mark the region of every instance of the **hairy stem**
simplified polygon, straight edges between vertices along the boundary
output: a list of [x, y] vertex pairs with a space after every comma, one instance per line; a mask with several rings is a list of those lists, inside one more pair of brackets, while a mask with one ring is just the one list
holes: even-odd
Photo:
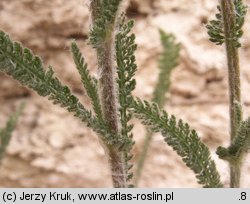
[[96, 20], [100, 15], [101, 4], [100, 0], [90, 0], [90, 4], [89, 8], [90, 10], [91, 18], [92, 26]]
[[118, 118], [117, 94], [116, 91], [115, 80], [114, 76], [115, 76], [114, 62], [113, 55], [113, 37], [111, 37], [111, 39], [103, 44], [100, 48], [97, 49], [98, 64], [99, 80], [98, 84], [99, 88], [99, 94], [101, 102], [103, 115], [105, 120], [108, 124], [112, 131], [116, 132], [114, 133], [119, 133], [120, 126]]
[[231, 162], [230, 163], [230, 179], [231, 177], [230, 187], [235, 188], [239, 188], [240, 186], [241, 169], [242, 164], [241, 159], [240, 157], [237, 161]]
[[108, 159], [110, 165], [112, 177], [113, 187], [118, 188], [125, 188], [127, 187], [126, 178], [125, 168], [124, 155], [115, 148], [107, 145], [107, 149]]
[[[229, 87], [229, 99], [230, 125], [230, 129], [231, 143], [236, 135], [237, 130], [239, 126], [238, 116], [238, 112], [236, 109], [234, 104], [235, 102], [239, 103], [241, 102], [240, 81], [240, 75], [239, 58], [238, 49], [234, 43], [234, 34], [236, 26], [236, 16], [234, 8], [233, 0], [221, 0], [221, 6], [223, 19], [225, 40], [227, 56], [228, 75]], [[241, 162], [230, 162], [230, 174], [231, 176], [230, 187], [240, 187], [240, 178]]]
[[[120, 131], [120, 126], [118, 107], [117, 94], [116, 89], [115, 72], [116, 74], [114, 63], [114, 32], [116, 20], [112, 25], [109, 26], [108, 31], [103, 31], [109, 33], [103, 42], [96, 48], [97, 52], [98, 68], [99, 79], [98, 84], [99, 94], [101, 105], [103, 117], [105, 121], [109, 127], [111, 131], [117, 135], [119, 135]], [[118, 148], [105, 144], [107, 151], [109, 161], [111, 168], [113, 184], [115, 188], [122, 188], [127, 187], [126, 180], [126, 171], [123, 152], [119, 151]], [[99, 0], [91, 0], [90, 6], [90, 10], [92, 15], [92, 24], [94, 24], [96, 19], [100, 17], [101, 4]]]

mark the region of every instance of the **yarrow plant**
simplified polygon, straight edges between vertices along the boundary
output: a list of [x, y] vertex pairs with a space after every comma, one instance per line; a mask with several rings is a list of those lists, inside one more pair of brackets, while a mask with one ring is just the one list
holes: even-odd
[[[135, 40], [135, 35], [130, 33], [135, 22], [126, 20], [121, 7], [122, 0], [91, 0], [89, 5], [91, 16], [91, 26], [88, 42], [96, 52], [98, 78], [91, 76], [84, 58], [74, 40], [71, 45], [71, 52], [83, 85], [92, 104], [93, 111], [87, 109], [65, 84], [64, 86], [55, 75], [52, 67], [45, 68], [41, 59], [33, 54], [29, 49], [25, 48], [19, 43], [11, 40], [5, 32], [0, 31], [0, 70], [16, 79], [23, 85], [32, 89], [42, 96], [61, 106], [66, 109], [97, 133], [104, 148], [109, 162], [114, 187], [132, 187], [133, 167], [131, 160], [133, 156], [131, 151], [134, 144], [132, 132], [133, 126], [130, 122], [133, 116], [141, 120], [148, 129], [148, 134], [145, 140], [149, 144], [153, 132], [160, 132], [163, 136], [166, 143], [176, 151], [186, 165], [194, 172], [199, 183], [204, 187], [223, 187], [215, 163], [211, 158], [209, 149], [201, 140], [196, 131], [191, 129], [188, 124], [170, 115], [162, 109], [165, 102], [165, 93], [168, 89], [171, 70], [177, 65], [180, 46], [175, 40], [173, 36], [160, 31], [161, 38], [164, 50], [159, 62], [161, 75], [153, 97], [154, 103], [132, 97], [132, 92], [135, 88], [136, 84], [134, 77], [137, 68], [135, 56], [136, 47]], [[237, 50], [240, 46], [239, 39], [242, 34], [241, 28], [244, 22], [244, 17], [246, 13], [246, 8], [240, 0], [221, 0], [217, 20], [213, 21], [207, 26], [211, 41], [221, 44], [225, 43], [228, 56], [229, 75], [230, 92], [231, 134], [233, 138], [231, 146], [227, 148], [220, 147], [217, 152], [220, 157], [229, 160], [232, 171], [231, 187], [238, 187], [240, 164], [245, 153], [249, 148], [249, 120], [242, 121], [241, 107], [239, 95], [240, 91], [238, 75], [239, 71]], [[142, 160], [138, 162], [135, 181], [139, 176], [147, 150], [147, 146], [142, 155]]]
[[[178, 65], [178, 61], [180, 49], [181, 46], [180, 43], [176, 43], [176, 39], [175, 38], [172, 34], [168, 34], [161, 30], [159, 32], [160, 34], [161, 42], [163, 49], [163, 51], [160, 56], [158, 62], [159, 73], [157, 83], [154, 89], [152, 101], [156, 103], [161, 110], [164, 106], [167, 100], [166, 93], [168, 92], [170, 85], [170, 79], [171, 73], [176, 66]], [[134, 181], [135, 186], [137, 186], [141, 176], [146, 158], [147, 156], [148, 150], [153, 137], [153, 133], [148, 127], [143, 144], [143, 147], [136, 164], [136, 168], [135, 172]]]
[[242, 163], [244, 157], [250, 146], [249, 139], [250, 141], [249, 126], [249, 118], [245, 121], [242, 120], [241, 95], [240, 73], [239, 56], [238, 50], [241, 46], [240, 38], [242, 37], [243, 33], [242, 27], [244, 23], [247, 10], [247, 6], [243, 4], [242, 0], [220, 0], [220, 5], [216, 8], [218, 8], [218, 12], [216, 15], [216, 20], [212, 20], [207, 27], [210, 40], [218, 45], [225, 44], [227, 57], [228, 74], [229, 94], [230, 129], [231, 141], [231, 145], [227, 148], [219, 147], [217, 151], [218, 157], [228, 160], [230, 165], [230, 172], [231, 176], [230, 187], [240, 187], [240, 175]]

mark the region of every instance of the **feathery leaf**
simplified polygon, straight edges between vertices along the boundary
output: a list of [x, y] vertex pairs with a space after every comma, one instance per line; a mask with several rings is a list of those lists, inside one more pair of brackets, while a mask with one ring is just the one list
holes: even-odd
[[[112, 35], [112, 30], [113, 30], [117, 14], [118, 9], [120, 4], [122, 0], [103, 0], [101, 1], [100, 2], [100, 13], [95, 20], [95, 21], [90, 32], [89, 41], [91, 45], [95, 48], [97, 47], [104, 42], [108, 38]], [[92, 0], [95, 1], [97, 0]]]
[[[162, 52], [158, 61], [158, 67], [159, 71], [157, 83], [154, 89], [153, 96], [153, 102], [157, 103], [159, 107], [159, 108], [163, 108], [166, 102], [166, 94], [169, 89], [170, 85], [170, 78], [172, 70], [177, 66], [179, 57], [180, 47], [180, 43], [176, 43], [176, 39], [175, 39], [174, 35], [165, 33], [163, 30], [159, 30], [163, 52]], [[151, 129], [147, 129], [147, 133], [144, 140], [143, 147], [142, 151], [139, 157], [137, 164], [137, 168], [135, 174], [135, 185], [137, 185], [141, 175], [150, 144], [154, 133], [149, 130]]]
[[103, 121], [102, 113], [100, 105], [100, 102], [97, 89], [97, 80], [93, 77], [90, 74], [87, 68], [87, 64], [85, 62], [84, 57], [83, 57], [79, 48], [76, 43], [77, 42], [72, 42], [71, 46], [71, 50], [73, 57], [75, 63], [79, 73], [81, 77], [81, 80], [89, 97], [91, 100], [96, 116], [99, 119], [97, 120]]
[[189, 168], [193, 170], [199, 183], [206, 187], [212, 188], [221, 187], [220, 177], [216, 169], [215, 163], [211, 158], [209, 150], [206, 145], [202, 143], [196, 132], [196, 131], [190, 129], [189, 125], [180, 120], [178, 122], [174, 116], [169, 117], [165, 111], [160, 112], [156, 104], [151, 104], [146, 101], [143, 102], [139, 99], [134, 101], [132, 105], [135, 116], [143, 121], [143, 125], [144, 124], [150, 127], [152, 131], [157, 132], [161, 132], [165, 140], [182, 158], [182, 159]]
[[[234, 31], [230, 34], [232, 35], [231, 39], [234, 43], [236, 48], [241, 47], [241, 43], [239, 41], [243, 34], [242, 28], [244, 24], [245, 18], [247, 11], [247, 6], [243, 4], [242, 0], [233, 0], [233, 2], [235, 9], [235, 22]], [[215, 43], [216, 45], [220, 45], [224, 43], [225, 41], [224, 28], [224, 24], [221, 10], [221, 6], [218, 6], [217, 8], [219, 12], [216, 15], [216, 20], [211, 20], [209, 23], [206, 27], [208, 29], [208, 33], [210, 37], [210, 41]]]
[[0, 31], [0, 70], [16, 79], [23, 85], [28, 87], [36, 91], [39, 95], [43, 96], [47, 96], [49, 100], [52, 100], [54, 104], [58, 104], [74, 114], [74, 116], [78, 117], [96, 132], [103, 136], [109, 143], [113, 144], [118, 142], [115, 136], [104, 123], [100, 123], [92, 114], [91, 111], [89, 111], [80, 103], [78, 98], [72, 94], [69, 88], [61, 83], [58, 78], [54, 76], [54, 71], [50, 66], [45, 72], [43, 64], [40, 58], [36, 56], [28, 49], [22, 47], [20, 43], [12, 42], [8, 36], [4, 32]]
[[174, 36], [175, 35], [165, 33], [163, 30], [160, 30], [161, 43], [163, 48], [163, 52], [160, 57], [158, 62], [158, 66], [160, 70], [158, 81], [154, 90], [153, 97], [153, 101], [157, 103], [161, 109], [164, 105], [166, 101], [166, 99], [165, 95], [168, 90], [170, 86], [170, 76], [173, 69], [177, 66], [179, 57], [180, 48], [180, 44], [175, 42], [176, 40]]
[[227, 148], [222, 147], [218, 147], [217, 152], [216, 152], [222, 160], [223, 159], [231, 161], [229, 160], [236, 160], [242, 157], [242, 155], [248, 152], [250, 148], [250, 118], [249, 118], [245, 121], [243, 121], [241, 122], [235, 138], [234, 139], [231, 145]]
[[132, 178], [132, 174], [129, 174], [129, 170], [133, 167], [128, 162], [132, 157], [130, 152], [134, 144], [132, 139], [133, 135], [131, 133], [133, 126], [128, 124], [132, 117], [132, 116], [128, 111], [128, 109], [133, 100], [131, 94], [134, 89], [136, 84], [135, 79], [133, 79], [137, 67], [135, 63], [135, 57], [134, 53], [137, 47], [135, 43], [135, 34], [129, 34], [133, 26], [133, 21], [128, 21], [130, 22], [125, 23], [125, 19], [123, 15], [120, 20], [121, 20], [116, 37], [115, 43], [116, 45], [116, 51], [117, 73], [118, 77], [117, 79], [119, 94], [119, 99], [120, 107], [119, 109], [121, 121], [121, 135], [126, 144], [125, 145], [125, 160], [127, 164], [127, 172], [128, 176], [127, 180], [130, 180]]
[[13, 132], [17, 122], [18, 118], [23, 110], [24, 108], [24, 103], [22, 103], [18, 109], [14, 114], [9, 117], [9, 119], [6, 124], [5, 128], [1, 129], [0, 130], [0, 163], [3, 158], [7, 147], [9, 143]]

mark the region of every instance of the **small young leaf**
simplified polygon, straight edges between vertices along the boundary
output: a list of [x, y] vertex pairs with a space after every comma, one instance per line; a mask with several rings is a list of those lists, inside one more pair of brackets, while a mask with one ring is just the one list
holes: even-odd
[[250, 147], [250, 118], [249, 118], [246, 120], [241, 122], [235, 138], [232, 143], [228, 148], [220, 147], [218, 148], [216, 153], [218, 154], [220, 158], [225, 160], [232, 161], [240, 159], [241, 157], [249, 151]]
[[[241, 43], [239, 41], [243, 34], [243, 32], [242, 28], [244, 24], [247, 11], [247, 6], [243, 4], [242, 0], [233, 0], [233, 2], [235, 10], [235, 22], [233, 23], [234, 27], [232, 33], [229, 35], [231, 35], [230, 40], [233, 41], [235, 47], [237, 48], [241, 47]], [[221, 5], [216, 8], [218, 9], [218, 13], [216, 15], [216, 20], [211, 20], [207, 26], [205, 27], [208, 29], [208, 33], [210, 37], [210, 41], [215, 43], [216, 45], [220, 45], [224, 43], [225, 41], [224, 24], [222, 14]]]
[[119, 6], [122, 1], [123, 0], [101, 0], [103, 1], [96, 0], [92, 0], [95, 1], [99, 1], [100, 7], [99, 15], [96, 18], [90, 32], [89, 41], [91, 45], [95, 48], [99, 47], [99, 45], [105, 42], [105, 40], [111, 36], [111, 31], [114, 27], [114, 24]]

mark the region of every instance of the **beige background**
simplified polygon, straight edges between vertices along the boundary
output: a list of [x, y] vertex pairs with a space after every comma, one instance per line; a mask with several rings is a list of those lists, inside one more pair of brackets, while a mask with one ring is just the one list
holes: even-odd
[[[197, 129], [201, 138], [210, 148], [222, 177], [223, 182], [228, 186], [229, 175], [226, 163], [218, 159], [214, 152], [219, 145], [227, 145], [229, 140], [228, 131], [228, 101], [226, 67], [225, 55], [223, 46], [216, 46], [209, 42], [205, 27], [205, 22], [214, 17], [217, 1], [201, 0], [132, 0], [127, 12], [129, 18], [135, 19], [135, 26], [134, 31], [137, 37], [138, 49], [136, 53], [137, 57], [138, 69], [136, 77], [137, 81], [137, 87], [134, 94], [142, 98], [150, 99], [157, 77], [157, 58], [161, 51], [158, 31], [159, 27], [175, 34], [182, 47], [180, 63], [171, 77], [172, 83], [168, 103], [165, 107], [167, 111], [188, 122], [193, 128]], [[26, 101], [27, 105], [15, 131], [5, 158], [0, 169], [0, 187], [111, 187], [110, 174], [104, 153], [94, 133], [70, 114], [33, 92], [21, 87], [16, 81], [0, 74], [0, 123], [2, 127], [8, 117], [22, 101]], [[92, 73], [96, 74], [96, 62], [94, 52], [86, 43], [89, 25], [88, 2], [83, 0], [0, 0], [0, 29], [9, 33], [12, 38], [21, 42], [43, 58], [46, 65], [52, 65], [60, 79], [71, 87], [72, 91], [89, 107], [87, 97], [81, 86], [80, 79], [74, 66], [69, 50], [69, 46], [72, 39], [76, 39], [86, 58]], [[151, 147], [143, 175], [139, 187], [200, 187], [196, 182], [194, 175], [183, 163], [173, 150], [164, 143], [161, 135], [155, 135]], [[244, 28], [245, 34], [242, 40], [243, 46], [241, 50], [242, 84], [242, 95], [244, 112], [244, 117], [249, 116], [250, 94], [249, 96], [250, 84], [249, 60], [250, 52], [250, 14], [248, 14], [246, 23]], [[134, 120], [135, 125], [134, 134], [136, 142], [134, 152], [136, 161], [142, 147], [144, 132], [144, 128], [138, 121]], [[249, 156], [243, 171], [242, 187], [250, 187], [250, 168]]]

